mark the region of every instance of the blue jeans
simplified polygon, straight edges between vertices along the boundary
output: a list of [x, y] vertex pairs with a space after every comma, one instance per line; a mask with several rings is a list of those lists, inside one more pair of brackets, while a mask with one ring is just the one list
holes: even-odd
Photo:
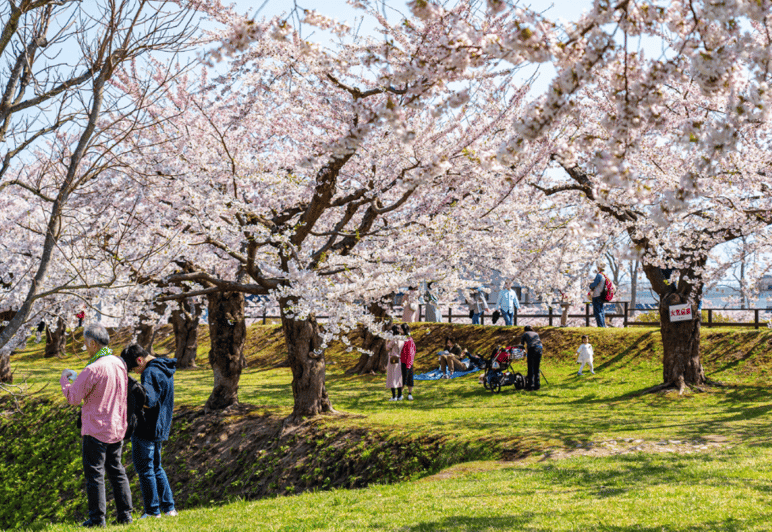
[[481, 312], [479, 313], [474, 313], [472, 317], [472, 324], [480, 325], [480, 319], [483, 313]]
[[593, 313], [598, 327], [606, 327], [605, 322], [605, 313], [604, 306], [605, 302], [603, 298], [599, 297], [593, 297], [592, 299]]
[[161, 457], [162, 441], [150, 441], [132, 437], [132, 456], [135, 469], [139, 478], [140, 487], [143, 498], [145, 513], [149, 515], [157, 515], [161, 512], [169, 512], [175, 509], [171, 488], [166, 474], [161, 465]]
[[506, 327], [507, 326], [511, 326], [513, 323], [514, 311], [509, 312], [503, 310], [502, 309], [501, 314], [504, 319]]

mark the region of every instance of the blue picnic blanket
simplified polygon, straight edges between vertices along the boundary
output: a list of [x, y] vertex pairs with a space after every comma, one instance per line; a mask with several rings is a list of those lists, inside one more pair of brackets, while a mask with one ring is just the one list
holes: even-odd
[[[425, 381], [435, 380], [439, 380], [443, 377], [444, 373], [439, 369], [435, 369], [428, 372], [414, 376], [414, 380]], [[475, 372], [480, 371], [480, 368], [474, 367], [467, 371], [456, 371], [451, 374], [450, 378], [454, 378], [464, 376]], [[469, 365], [470, 359], [466, 358], [461, 361], [468, 365]]]

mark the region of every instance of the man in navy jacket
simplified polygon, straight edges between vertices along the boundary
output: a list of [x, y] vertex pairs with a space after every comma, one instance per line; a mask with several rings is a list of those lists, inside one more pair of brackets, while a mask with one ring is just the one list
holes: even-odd
[[147, 394], [147, 401], [144, 408], [144, 421], [139, 423], [131, 437], [133, 463], [139, 477], [145, 512], [141, 518], [161, 517], [162, 513], [172, 517], [177, 515], [170, 485], [161, 464], [161, 453], [163, 442], [168, 440], [172, 421], [174, 402], [174, 382], [173, 377], [176, 370], [176, 358], [156, 358], [145, 351], [141, 346], [134, 344], [124, 349], [121, 355], [129, 370], [141, 374], [141, 382]]

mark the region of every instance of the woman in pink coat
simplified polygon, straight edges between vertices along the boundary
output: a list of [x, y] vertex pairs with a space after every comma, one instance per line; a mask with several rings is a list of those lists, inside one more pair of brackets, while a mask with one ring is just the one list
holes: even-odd
[[418, 293], [416, 287], [410, 287], [407, 293], [403, 297], [402, 301], [403, 309], [402, 321], [406, 323], [412, 323], [418, 321], [419, 308]]

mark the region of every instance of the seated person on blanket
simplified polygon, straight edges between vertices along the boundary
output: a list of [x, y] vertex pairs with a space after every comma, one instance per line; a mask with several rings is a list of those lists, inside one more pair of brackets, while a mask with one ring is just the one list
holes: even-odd
[[464, 355], [464, 352], [460, 346], [456, 343], [455, 339], [451, 337], [446, 338], [445, 350], [439, 353], [440, 370], [443, 374], [443, 378], [450, 378], [453, 372], [458, 371], [466, 371], [469, 369], [466, 364], [463, 363], [461, 359]]
[[[446, 350], [440, 352], [440, 371], [444, 373], [443, 378], [449, 378], [456, 371], [468, 371], [477, 367], [483, 367], [485, 363], [483, 359], [470, 354], [467, 350], [461, 348], [452, 337], [446, 337]], [[470, 361], [469, 364], [465, 364], [462, 359], [468, 357]]]

